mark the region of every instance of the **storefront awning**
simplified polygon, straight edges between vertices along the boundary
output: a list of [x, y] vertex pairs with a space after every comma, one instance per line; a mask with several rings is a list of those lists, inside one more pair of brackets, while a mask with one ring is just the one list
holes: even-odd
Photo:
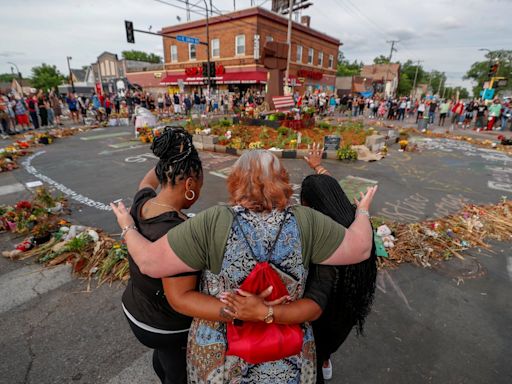
[[[267, 77], [267, 73], [264, 71], [249, 71], [245, 72], [227, 72], [222, 75], [211, 78], [218, 84], [262, 84], [266, 83]], [[184, 74], [180, 75], [169, 75], [162, 79], [160, 85], [177, 85], [181, 79], [184, 85], [201, 85], [206, 83], [206, 78], [200, 77], [189, 77]]]

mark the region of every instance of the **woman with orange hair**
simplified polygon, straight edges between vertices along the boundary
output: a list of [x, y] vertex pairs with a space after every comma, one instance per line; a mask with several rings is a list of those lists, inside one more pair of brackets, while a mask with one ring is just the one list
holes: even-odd
[[[359, 262], [368, 258], [372, 247], [372, 232], [368, 213], [376, 188], [370, 188], [359, 202], [355, 220], [349, 228], [345, 228], [330, 218], [310, 208], [289, 205], [292, 190], [286, 170], [272, 153], [263, 150], [245, 152], [235, 164], [228, 180], [230, 206], [214, 206], [170, 231], [167, 235], [152, 243], [138, 233], [130, 215], [122, 203], [112, 206], [124, 235], [131, 255], [143, 273], [156, 278], [187, 272], [202, 270], [201, 292], [220, 298], [225, 291], [260, 294], [271, 284], [271, 300], [277, 299], [274, 294], [282, 296], [283, 290], [292, 302], [303, 298], [307, 274], [310, 264], [344, 265]], [[240, 324], [238, 319], [233, 324], [196, 318], [191, 325], [187, 355], [189, 383], [229, 383], [233, 382], [256, 383], [314, 383], [316, 374], [314, 344], [311, 326], [294, 305], [269, 305], [258, 322]], [[278, 345], [276, 325], [300, 323], [300, 337], [297, 349], [297, 328], [282, 330], [285, 343]], [[244, 333], [245, 327], [252, 327], [252, 334]], [[275, 332], [265, 333], [272, 328]]]

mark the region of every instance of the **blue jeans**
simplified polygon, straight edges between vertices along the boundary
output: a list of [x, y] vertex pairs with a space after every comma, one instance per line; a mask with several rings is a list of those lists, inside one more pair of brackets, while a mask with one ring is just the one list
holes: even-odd
[[429, 123], [432, 124], [434, 123], [435, 113], [435, 111], [429, 111]]

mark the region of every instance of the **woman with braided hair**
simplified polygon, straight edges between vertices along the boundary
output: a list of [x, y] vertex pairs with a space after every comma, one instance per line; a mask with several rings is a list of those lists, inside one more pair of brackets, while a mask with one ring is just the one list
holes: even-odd
[[[321, 316], [312, 324], [315, 339], [317, 355], [317, 384], [323, 384], [324, 380], [332, 378], [332, 364], [329, 357], [337, 351], [355, 326], [358, 335], [362, 336], [365, 320], [371, 309], [376, 286], [377, 263], [374, 243], [368, 259], [356, 264], [337, 266], [314, 265], [308, 277], [307, 286], [305, 297], [314, 294], [312, 287], [320, 281], [331, 286], [330, 293], [321, 306], [323, 311]], [[336, 222], [348, 228], [355, 221], [357, 207], [352, 204], [339, 184], [321, 164], [323, 150], [315, 145], [306, 160], [309, 165], [317, 174], [306, 177], [302, 182], [301, 195], [301, 203], [332, 218]]]
[[[162, 383], [186, 383], [186, 349], [188, 333], [192, 319], [177, 312], [178, 307], [191, 308], [195, 313], [205, 309], [210, 313], [220, 313], [223, 304], [213, 297], [201, 294], [196, 290], [198, 273], [185, 273], [171, 278], [159, 279], [152, 278], [142, 273], [129, 254], [130, 279], [122, 298], [123, 311], [134, 334], [141, 343], [154, 350], [153, 357], [153, 366]], [[131, 214], [140, 233], [150, 241], [156, 240], [188, 218], [181, 210], [190, 208], [198, 198], [203, 182], [202, 165], [197, 151], [192, 143], [192, 137], [180, 127], [169, 127], [152, 143], [152, 151], [159, 159], [157, 165], [147, 173], [140, 183], [131, 208]], [[163, 286], [168, 297], [172, 296], [177, 305], [174, 309], [167, 302]]]

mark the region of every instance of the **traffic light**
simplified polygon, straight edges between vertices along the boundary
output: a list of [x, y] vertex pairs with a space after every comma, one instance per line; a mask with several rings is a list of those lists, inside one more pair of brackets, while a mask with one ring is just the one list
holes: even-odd
[[490, 78], [494, 77], [497, 73], [499, 68], [499, 64], [497, 63], [493, 64], [489, 67], [488, 77]]
[[215, 62], [210, 62], [210, 77], [214, 78], [215, 76], [216, 78], [216, 69]]
[[135, 43], [134, 34], [133, 22], [125, 20], [125, 25], [127, 41], [129, 43]]

